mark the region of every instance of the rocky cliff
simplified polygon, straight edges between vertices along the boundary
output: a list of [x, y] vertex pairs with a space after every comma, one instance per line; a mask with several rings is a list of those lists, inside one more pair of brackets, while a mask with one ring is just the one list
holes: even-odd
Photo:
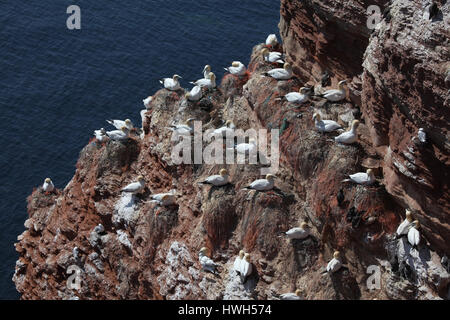
[[[81, 151], [74, 177], [65, 188], [54, 194], [45, 194], [39, 187], [28, 199], [29, 218], [25, 223], [26, 231], [17, 238], [16, 249], [20, 255], [13, 280], [24, 299], [276, 299], [280, 294], [300, 289], [305, 299], [431, 299], [448, 298], [450, 276], [444, 255], [449, 255], [450, 225], [448, 181], [449, 150], [448, 137], [448, 85], [445, 81], [449, 68], [448, 4], [440, 4], [440, 15], [431, 20], [421, 18], [424, 10], [420, 1], [377, 1], [382, 11], [389, 5], [389, 11], [372, 33], [366, 26], [368, 1], [311, 0], [307, 1], [282, 0], [280, 30], [287, 60], [294, 65], [295, 78], [287, 81], [277, 81], [263, 75], [274, 66], [263, 61], [260, 52], [262, 44], [254, 46], [246, 77], [225, 75], [218, 90], [208, 91], [199, 103], [186, 102], [183, 89], [173, 93], [163, 89], [155, 93], [150, 108], [142, 112], [142, 135], [134, 134], [124, 142], [90, 143]], [[167, 126], [190, 118], [202, 121], [204, 129], [214, 128], [231, 119], [239, 129], [280, 129], [280, 167], [276, 174], [275, 190], [258, 192], [241, 189], [260, 176], [261, 164], [230, 164], [224, 165], [190, 164], [174, 165], [171, 158], [173, 143]], [[332, 86], [345, 77], [350, 82], [348, 99], [342, 103], [326, 104], [318, 97], [299, 107], [277, 99], [307, 83], [316, 86], [325, 70], [330, 76]], [[346, 128], [356, 118], [361, 121], [358, 144], [346, 146], [335, 144], [331, 134], [318, 134], [311, 117], [316, 111], [325, 119], [334, 119]], [[422, 223], [422, 243], [414, 250], [404, 238], [395, 241], [393, 234], [404, 215], [405, 207]], [[244, 285], [230, 269], [240, 249], [250, 252], [254, 273]], [[348, 175], [368, 168], [375, 169], [378, 183], [370, 187], [341, 183]], [[224, 167], [228, 169], [232, 183], [224, 187], [203, 186], [196, 183]], [[303, 221], [312, 226], [312, 235], [305, 240], [286, 240], [282, 233]], [[211, 258], [220, 265], [217, 275], [202, 271], [198, 259], [198, 250], [205, 246], [211, 250]], [[122, 195], [120, 190], [140, 175], [146, 179], [146, 190], [135, 196]], [[332, 275], [323, 272], [335, 249], [341, 251], [345, 268]], [[176, 189], [176, 205], [162, 206], [152, 201], [149, 195]], [[72, 265], [79, 270], [80, 290], [67, 286], [68, 270]], [[368, 287], [370, 265], [380, 271], [380, 288]], [[425, 128], [428, 140], [425, 145], [415, 139], [418, 128]], [[341, 189], [343, 200], [338, 204], [337, 195]], [[105, 230], [94, 229], [100, 222]]]

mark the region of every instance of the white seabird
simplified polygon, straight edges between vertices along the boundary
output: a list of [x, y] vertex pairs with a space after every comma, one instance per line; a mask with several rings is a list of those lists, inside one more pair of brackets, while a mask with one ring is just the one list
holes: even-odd
[[105, 229], [103, 225], [102, 224], [98, 224], [94, 229], [94, 232], [98, 234], [101, 234], [105, 232]]
[[143, 99], [144, 106], [147, 108], [145, 109], [149, 109], [150, 108], [150, 104], [153, 98], [154, 97], [150, 96], [145, 99]]
[[301, 292], [298, 288], [295, 292], [296, 293], [289, 293], [281, 294], [280, 297], [281, 300], [304, 300], [301, 297]]
[[340, 125], [336, 122], [332, 120], [322, 120], [319, 113], [314, 113], [313, 117], [314, 123], [315, 121], [315, 126], [319, 132], [326, 132], [328, 133], [336, 130], [341, 129], [341, 125]]
[[358, 138], [357, 129], [360, 123], [358, 120], [353, 120], [351, 127], [351, 129], [343, 133], [336, 137], [335, 138], [335, 142], [345, 144], [351, 144], [357, 141]]
[[163, 84], [164, 88], [169, 90], [171, 91], [175, 91], [181, 88], [180, 86], [179, 79], [183, 78], [182, 77], [176, 74], [171, 78], [164, 78], [158, 81], [162, 84]]
[[96, 139], [101, 143], [106, 142], [108, 140], [108, 136], [106, 134], [106, 130], [103, 128], [99, 129], [101, 130], [95, 130], [94, 133]]
[[274, 34], [269, 34], [267, 38], [266, 39], [265, 43], [267, 46], [271, 46], [273, 47], [277, 45], [278, 43], [277, 36]]
[[301, 223], [300, 227], [296, 227], [291, 229], [284, 233], [290, 239], [297, 239], [301, 240], [307, 238], [310, 234], [310, 229], [307, 223], [303, 222], [304, 223]]
[[245, 74], [247, 70], [246, 69], [245, 65], [243, 64], [239, 61], [233, 61], [231, 66], [227, 68], [225, 68], [223, 69], [230, 73], [237, 76], [241, 76]]
[[396, 231], [396, 236], [398, 237], [408, 234], [409, 229], [412, 227], [413, 218], [411, 212], [407, 208], [406, 213], [406, 217], [404, 221], [399, 225]]
[[342, 263], [340, 260], [340, 253], [339, 251], [335, 251], [333, 255], [333, 259], [329, 261], [329, 262], [327, 265], [326, 271], [330, 273], [333, 273], [337, 271], [342, 267]]
[[228, 184], [229, 174], [228, 176], [228, 171], [225, 169], [221, 169], [219, 173], [219, 175], [214, 175], [210, 176], [200, 183], [201, 184], [210, 184], [214, 186], [223, 186], [227, 184]]
[[199, 261], [201, 265], [203, 270], [206, 271], [216, 274], [217, 274], [216, 267], [217, 269], [217, 264], [210, 258], [208, 256], [208, 252], [209, 252], [208, 248], [204, 247], [200, 249], [199, 254]]
[[279, 52], [270, 52], [267, 48], [263, 48], [261, 51], [261, 55], [263, 56], [264, 61], [271, 63], [278, 63], [283, 64], [285, 63], [283, 59], [283, 54]]
[[426, 143], [426, 134], [423, 128], [419, 128], [417, 136], [420, 142], [425, 143]]
[[238, 154], [239, 153], [242, 154], [251, 153], [255, 151], [257, 147], [256, 141], [254, 138], [250, 138], [248, 143], [241, 143], [235, 146], [234, 148]]
[[266, 73], [264, 74], [278, 80], [286, 80], [290, 79], [293, 75], [292, 68], [290, 64], [289, 63], [285, 63], [283, 67], [284, 68], [277, 68], [270, 70]]
[[376, 181], [375, 176], [372, 169], [366, 169], [368, 170], [364, 173], [365, 172], [360, 172], [353, 174], [349, 175], [350, 179], [346, 179], [342, 182], [347, 182], [351, 181], [362, 185], [370, 185], [374, 183]]
[[126, 140], [129, 136], [129, 130], [128, 128], [124, 126], [119, 130], [110, 131], [106, 132], [106, 134], [110, 139], [119, 141]]
[[186, 120], [185, 124], [173, 125], [171, 127], [167, 127], [167, 129], [171, 130], [172, 132], [178, 136], [189, 136], [193, 133], [194, 129], [194, 125], [193, 123], [195, 119], [194, 118], [190, 118]]
[[233, 265], [233, 270], [239, 274], [240, 274], [240, 269], [241, 263], [244, 257], [245, 253], [243, 250], [240, 250], [239, 254], [236, 258]]
[[123, 127], [125, 127], [129, 130], [131, 130], [134, 128], [133, 124], [130, 119], [125, 119], [127, 120], [106, 120], [106, 121], [117, 129], [119, 130]]
[[412, 225], [409, 230], [408, 233], [407, 238], [408, 236], [408, 241], [413, 247], [417, 247], [419, 245], [420, 241], [420, 234], [419, 230], [420, 226], [420, 222], [417, 220], [416, 220], [412, 222]]
[[216, 87], [216, 77], [214, 73], [210, 72], [209, 74], [209, 78], [203, 78], [198, 80], [194, 82], [189, 82], [192, 84], [196, 86], [198, 86], [206, 88], [211, 89]]
[[135, 194], [138, 193], [144, 189], [145, 185], [145, 181], [143, 176], [138, 176], [137, 181], [138, 182], [134, 182], [128, 185], [121, 190], [123, 192]]
[[[309, 93], [310, 89], [305, 87], [301, 87], [298, 92], [291, 92], [287, 94], [283, 97], [285, 99], [289, 102], [293, 103], [300, 104], [307, 102], [309, 99]], [[277, 99], [282, 100], [282, 98], [277, 98]]]
[[205, 79], [209, 79], [210, 77], [211, 70], [211, 66], [209, 65], [205, 65], [204, 69], [203, 70], [203, 74]]
[[156, 201], [159, 204], [163, 206], [167, 206], [170, 205], [175, 204], [176, 200], [175, 198], [175, 194], [171, 192], [167, 193], [163, 193], [151, 195], [152, 200]]
[[244, 283], [245, 283], [247, 279], [251, 274], [253, 270], [251, 261], [250, 260], [250, 254], [248, 253], [246, 253], [243, 258], [240, 265], [240, 270], [241, 282]]
[[214, 135], [221, 135], [224, 137], [226, 137], [228, 133], [229, 136], [234, 136], [234, 132], [235, 126], [231, 120], [227, 120], [225, 123], [225, 126], [215, 129], [213, 132]]
[[243, 189], [252, 189], [260, 191], [267, 191], [273, 189], [274, 185], [274, 175], [270, 174], [267, 174], [265, 179], [260, 179], [256, 180], [247, 187]]
[[202, 97], [202, 91], [201, 87], [196, 85], [191, 90], [191, 91], [186, 93], [185, 96], [187, 100], [195, 102], [196, 101], [200, 100]]
[[334, 89], [328, 90], [318, 96], [322, 97], [332, 102], [337, 102], [342, 100], [346, 98], [346, 89], [345, 91], [346, 80], [341, 80], [338, 85], [339, 89]]
[[53, 192], [55, 188], [53, 183], [51, 179], [50, 178], [46, 178], [44, 181], [42, 188], [44, 192]]

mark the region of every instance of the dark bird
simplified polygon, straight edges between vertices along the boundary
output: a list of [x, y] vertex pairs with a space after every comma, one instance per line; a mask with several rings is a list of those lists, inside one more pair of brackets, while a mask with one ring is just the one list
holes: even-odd
[[321, 83], [322, 87], [326, 87], [331, 85], [330, 76], [328, 73], [328, 71], [326, 71], [322, 74], [321, 79]]
[[345, 199], [345, 197], [342, 189], [340, 189], [337, 195], [338, 206], [339, 205], [340, 207]]

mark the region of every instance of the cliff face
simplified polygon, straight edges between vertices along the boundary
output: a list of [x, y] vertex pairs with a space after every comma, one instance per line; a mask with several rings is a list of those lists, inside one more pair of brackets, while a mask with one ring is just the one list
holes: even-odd
[[[280, 82], [262, 75], [274, 66], [262, 61], [259, 44], [253, 50], [247, 76], [239, 78], [226, 74], [219, 89], [208, 93], [197, 103], [186, 103], [183, 90], [176, 92], [161, 90], [154, 94], [150, 110], [143, 112], [142, 135], [133, 134], [126, 142], [90, 143], [81, 151], [75, 175], [65, 189], [49, 196], [38, 189], [28, 198], [30, 218], [24, 223], [27, 229], [19, 238], [16, 248], [20, 255], [13, 280], [23, 299], [119, 299], [275, 299], [280, 294], [299, 288], [306, 299], [336, 299], [409, 298], [426, 299], [447, 297], [449, 275], [440, 261], [440, 255], [448, 254], [449, 220], [447, 179], [448, 153], [445, 137], [448, 131], [448, 99], [444, 82], [437, 80], [441, 70], [429, 65], [432, 60], [437, 65], [445, 60], [445, 47], [436, 50], [418, 37], [412, 20], [407, 24], [404, 10], [392, 11], [392, 18], [371, 35], [364, 27], [365, 3], [330, 1], [282, 1], [280, 29], [288, 61], [294, 62], [297, 79]], [[202, 121], [204, 129], [219, 127], [224, 120], [232, 120], [239, 129], [280, 129], [280, 167], [276, 175], [276, 189], [263, 193], [241, 189], [260, 176], [261, 165], [230, 164], [226, 165], [186, 164], [174, 165], [170, 156], [173, 146], [168, 125], [181, 122], [190, 117]], [[334, 83], [343, 78], [352, 79], [350, 101], [325, 107], [319, 98], [298, 108], [277, 99], [321, 74], [327, 69]], [[320, 112], [324, 119], [334, 119], [346, 127], [359, 116], [358, 106], [363, 115], [358, 144], [348, 146], [337, 145], [326, 135], [318, 133], [311, 118], [314, 112]], [[410, 207], [424, 227], [424, 239], [416, 254], [403, 239], [393, 240], [392, 235], [401, 220], [405, 207]], [[235, 258], [241, 248], [250, 253], [255, 272], [243, 286], [231, 270]], [[377, 173], [378, 183], [370, 188], [341, 183], [349, 174], [372, 167]], [[200, 186], [196, 183], [224, 167], [228, 169], [232, 184], [225, 187]], [[198, 261], [198, 251], [203, 245], [211, 250], [211, 256], [220, 266], [218, 276], [203, 272]], [[312, 236], [303, 241], [287, 241], [280, 233], [307, 221], [312, 227]], [[146, 177], [146, 189], [135, 197], [122, 195], [119, 190], [139, 175]], [[322, 272], [336, 249], [342, 252], [346, 268], [331, 276]], [[150, 201], [150, 194], [165, 192], [176, 190], [177, 204], [165, 207]], [[380, 267], [381, 289], [369, 290], [367, 268], [372, 265]], [[68, 268], [74, 264], [80, 271], [80, 291], [67, 286]], [[428, 132], [429, 143], [423, 146], [410, 143], [419, 126]], [[436, 43], [445, 40], [443, 22], [438, 20], [433, 28]], [[411, 178], [397, 165], [406, 159], [416, 167]], [[416, 74], [410, 66], [421, 66], [423, 77], [420, 81], [405, 75]], [[392, 43], [402, 36], [410, 35], [402, 46]], [[341, 188], [345, 200], [339, 205], [336, 196]], [[408, 147], [414, 147], [413, 160], [405, 153]], [[427, 55], [406, 55], [416, 49]], [[429, 111], [429, 99], [433, 99], [433, 113]], [[93, 230], [100, 222], [106, 230]], [[417, 120], [421, 112], [429, 116]]]

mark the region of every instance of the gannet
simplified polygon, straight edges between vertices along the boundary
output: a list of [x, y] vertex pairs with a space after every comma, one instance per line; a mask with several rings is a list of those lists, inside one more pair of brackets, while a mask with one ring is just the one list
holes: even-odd
[[357, 173], [349, 175], [350, 179], [346, 179], [342, 182], [346, 182], [350, 181], [363, 185], [369, 185], [373, 184], [376, 180], [372, 169], [367, 169], [366, 173], [362, 172]]
[[180, 85], [179, 81], [182, 77], [176, 74], [171, 78], [164, 78], [158, 81], [165, 86], [163, 87], [171, 91], [175, 91], [179, 89], [180, 89]]
[[214, 73], [210, 72], [209, 74], [209, 78], [206, 78], [200, 79], [194, 82], [190, 82], [190, 83], [195, 85], [196, 86], [204, 87], [210, 89], [215, 88], [216, 86], [216, 77]]
[[417, 220], [416, 220], [412, 222], [412, 225], [409, 230], [408, 233], [407, 238], [408, 236], [408, 241], [413, 247], [417, 247], [419, 245], [420, 241], [420, 234], [419, 230], [420, 226], [420, 222]]
[[273, 69], [264, 74], [268, 76], [269, 76], [278, 80], [287, 80], [291, 78], [293, 74], [291, 65], [289, 63], [285, 63], [283, 68], [279, 68]]
[[213, 133], [215, 135], [221, 135], [224, 137], [226, 137], [228, 133], [229, 136], [234, 136], [234, 130], [235, 126], [231, 120], [227, 120], [225, 123], [225, 126], [219, 128], [214, 130]]
[[284, 64], [283, 55], [282, 53], [278, 52], [270, 52], [267, 48], [263, 48], [261, 51], [261, 55], [263, 56], [264, 61], [271, 63], [277, 63]]
[[327, 269], [326, 267], [327, 272], [332, 273], [333, 273], [337, 271], [341, 268], [342, 264], [342, 263], [340, 260], [340, 253], [339, 251], [335, 251], [333, 255], [333, 259], [329, 261], [328, 265], [327, 263]]
[[105, 229], [103, 225], [102, 224], [98, 224], [94, 229], [94, 232], [98, 234], [104, 233], [105, 231]]
[[175, 204], [176, 201], [175, 196], [174, 194], [169, 192], [170, 193], [163, 193], [152, 195], [151, 196], [152, 200], [155, 200], [159, 204], [163, 206], [167, 206], [170, 205]]
[[301, 292], [298, 288], [295, 292], [296, 293], [287, 293], [280, 295], [280, 299], [283, 300], [302, 300], [301, 296]]
[[310, 234], [310, 229], [307, 223], [303, 222], [304, 223], [301, 223], [300, 227], [296, 227], [291, 229], [286, 232], [285, 231], [286, 236], [290, 239], [297, 239], [301, 240], [307, 238]]
[[233, 61], [231, 66], [227, 68], [225, 68], [223, 69], [230, 73], [237, 76], [241, 76], [245, 74], [247, 70], [246, 69], [245, 65], [243, 64], [239, 61]]
[[194, 118], [190, 118], [186, 120], [185, 124], [175, 125], [170, 126], [172, 127], [166, 127], [174, 133], [178, 135], [186, 136], [190, 136], [193, 133], [194, 129], [194, 125], [193, 123], [195, 119]]
[[203, 70], [203, 74], [205, 79], [209, 79], [210, 77], [211, 70], [211, 66], [209, 65], [205, 65], [204, 69]]
[[147, 108], [145, 109], [149, 109], [150, 108], [150, 104], [153, 98], [154, 97], [150, 96], [145, 99], [143, 99], [144, 106]]
[[315, 122], [315, 126], [319, 132], [331, 132], [336, 130], [341, 129], [341, 126], [336, 122], [332, 120], [322, 120], [319, 113], [314, 113], [313, 118], [313, 119]]
[[236, 258], [233, 265], [233, 270], [240, 274], [240, 269], [241, 263], [244, 257], [245, 253], [243, 250], [240, 250], [239, 254]]
[[406, 217], [404, 221], [399, 225], [396, 232], [396, 236], [398, 237], [408, 234], [409, 229], [412, 227], [413, 218], [411, 213], [410, 210], [406, 209]]
[[202, 97], [202, 90], [200, 86], [194, 86], [191, 90], [191, 91], [186, 93], [185, 95], [186, 99], [190, 101], [195, 101], [193, 102], [200, 100]]
[[78, 247], [74, 247], [72, 251], [72, 255], [74, 259], [75, 260], [77, 261], [80, 257], [80, 251]]
[[143, 190], [145, 186], [145, 181], [143, 176], [138, 176], [137, 181], [138, 182], [134, 182], [128, 185], [121, 190], [123, 192], [136, 194]]
[[353, 120], [351, 127], [351, 129], [345, 132], [334, 138], [335, 142], [340, 143], [347, 144], [351, 144], [357, 141], [358, 137], [357, 130], [358, 127], [360, 122], [357, 120]]
[[134, 128], [133, 124], [130, 119], [125, 119], [127, 120], [106, 120], [107, 122], [115, 127], [119, 130], [123, 127], [125, 127], [129, 130], [131, 130]]
[[208, 248], [204, 247], [200, 249], [199, 254], [199, 261], [201, 265], [203, 270], [206, 271], [216, 274], [217, 274], [216, 267], [217, 269], [217, 264], [210, 258], [208, 256], [208, 252], [209, 252]]
[[420, 142], [422, 143], [426, 143], [426, 134], [423, 128], [419, 128], [417, 136]]
[[201, 184], [210, 184], [214, 186], [223, 186], [227, 184], [228, 184], [228, 177], [229, 179], [228, 173], [226, 169], [221, 169], [219, 173], [219, 175], [214, 175], [210, 176], [200, 183]]
[[265, 43], [267, 46], [271, 46], [273, 47], [277, 45], [278, 43], [277, 36], [274, 34], [269, 34], [267, 38], [266, 39]]
[[108, 138], [106, 134], [106, 130], [103, 128], [99, 129], [101, 130], [95, 130], [94, 133], [96, 139], [101, 143], [105, 142], [109, 139]]
[[249, 141], [249, 143], [241, 143], [235, 146], [234, 150], [235, 149], [237, 153], [243, 154], [250, 153], [254, 152], [257, 147], [256, 141], [254, 138], [250, 138]]
[[129, 130], [125, 126], [118, 130], [110, 131], [106, 132], [106, 134], [110, 139], [119, 141], [126, 140], [129, 136]]
[[265, 179], [260, 179], [256, 180], [247, 187], [243, 189], [252, 189], [260, 191], [267, 191], [273, 189], [274, 185], [274, 175], [270, 174], [267, 174]]
[[332, 102], [337, 102], [342, 100], [346, 98], [346, 91], [344, 86], [346, 85], [346, 80], [343, 80], [338, 83], [339, 89], [334, 89], [328, 90], [318, 96], [322, 97]]
[[55, 188], [53, 183], [51, 179], [50, 178], [46, 178], [43, 184], [42, 188], [44, 192], [53, 192]]
[[[291, 92], [287, 94], [283, 97], [285, 99], [289, 102], [293, 103], [300, 104], [307, 102], [309, 99], [309, 95], [310, 89], [305, 87], [301, 87], [298, 92]], [[281, 98], [277, 98], [280, 99], [282, 99]]]
[[240, 270], [241, 282], [244, 283], [248, 280], [247, 279], [251, 274], [253, 270], [251, 261], [250, 260], [250, 254], [248, 253], [246, 253], [243, 258], [240, 265]]

